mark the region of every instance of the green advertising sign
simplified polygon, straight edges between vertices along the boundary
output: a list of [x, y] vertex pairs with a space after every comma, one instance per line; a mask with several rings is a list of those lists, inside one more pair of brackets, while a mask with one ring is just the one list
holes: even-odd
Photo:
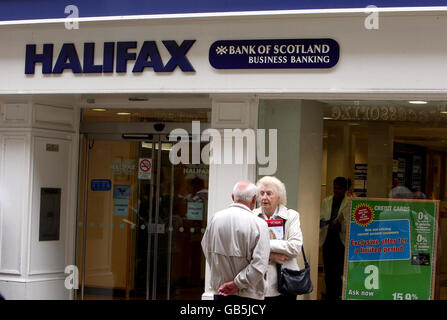
[[357, 198], [353, 198], [351, 202], [350, 220], [347, 226], [343, 298], [349, 300], [424, 300], [433, 299], [436, 256], [438, 209], [438, 201], [398, 199], [400, 200]]

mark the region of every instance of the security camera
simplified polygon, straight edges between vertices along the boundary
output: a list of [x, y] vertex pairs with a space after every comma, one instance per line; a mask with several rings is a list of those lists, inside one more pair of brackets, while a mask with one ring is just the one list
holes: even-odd
[[153, 125], [154, 129], [158, 132], [160, 132], [164, 130], [165, 126], [165, 124], [161, 123], [157, 123]]

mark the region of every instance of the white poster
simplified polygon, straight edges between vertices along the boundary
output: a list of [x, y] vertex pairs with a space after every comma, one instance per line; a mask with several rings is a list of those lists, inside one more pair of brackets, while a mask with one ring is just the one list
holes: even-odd
[[187, 205], [187, 219], [190, 220], [203, 220], [203, 203], [201, 202], [188, 202]]
[[151, 180], [152, 174], [152, 159], [148, 158], [141, 158], [139, 159], [138, 168], [138, 179], [143, 180]]

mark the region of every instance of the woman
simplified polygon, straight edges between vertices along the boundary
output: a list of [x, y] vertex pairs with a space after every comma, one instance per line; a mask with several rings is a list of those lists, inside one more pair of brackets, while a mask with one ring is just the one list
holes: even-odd
[[278, 292], [277, 287], [277, 269], [276, 264], [280, 264], [289, 269], [299, 270], [297, 259], [301, 251], [303, 241], [300, 223], [299, 213], [291, 209], [286, 208], [286, 192], [284, 184], [277, 178], [269, 176], [265, 176], [257, 182], [260, 193], [260, 208], [255, 209], [255, 213], [260, 217], [266, 220], [279, 220], [286, 224], [279, 227], [269, 227], [270, 235], [270, 258], [267, 272], [266, 295], [265, 293], [266, 300], [278, 300], [291, 299], [296, 300], [296, 296], [283, 295]]

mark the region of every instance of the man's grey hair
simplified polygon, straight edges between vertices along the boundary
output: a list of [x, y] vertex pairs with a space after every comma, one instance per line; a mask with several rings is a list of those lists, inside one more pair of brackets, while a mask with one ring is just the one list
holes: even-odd
[[251, 202], [255, 196], [258, 197], [259, 191], [258, 187], [252, 183], [244, 185], [239, 182], [234, 186], [233, 191], [234, 201]]
[[263, 186], [268, 187], [266, 186], [270, 186], [272, 187], [276, 190], [276, 194], [278, 195], [280, 200], [280, 204], [286, 206], [287, 202], [286, 190], [285, 186], [278, 178], [271, 176], [265, 176], [257, 182], [257, 186], [259, 189]]

